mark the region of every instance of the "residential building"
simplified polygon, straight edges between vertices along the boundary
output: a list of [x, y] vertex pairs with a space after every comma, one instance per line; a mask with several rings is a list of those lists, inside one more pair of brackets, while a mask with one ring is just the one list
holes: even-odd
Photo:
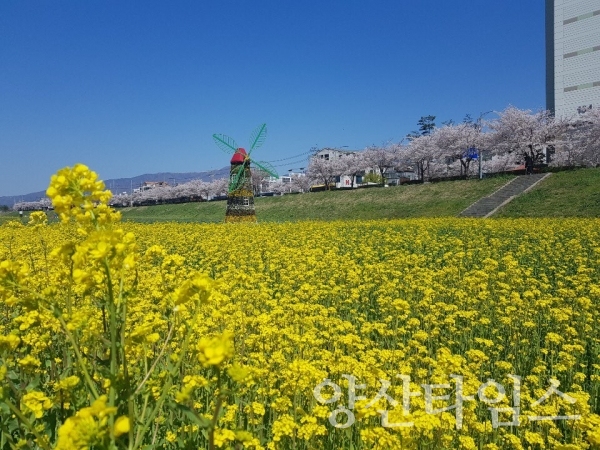
[[384, 172], [385, 183], [391, 186], [396, 186], [409, 181], [414, 181], [418, 179], [417, 173], [411, 168], [405, 167], [399, 167], [395, 168], [391, 168]]
[[600, 108], [600, 0], [546, 0], [546, 107], [555, 113], [556, 117], [571, 117], [592, 107]]
[[335, 158], [340, 158], [352, 154], [356, 153], [359, 151], [347, 150], [343, 150], [331, 148], [323, 148], [314, 154], [313, 157], [321, 158], [327, 160], [331, 160]]
[[[368, 167], [357, 174], [351, 175], [344, 174], [335, 178], [335, 188], [357, 188], [365, 183], [365, 176], [369, 174], [379, 175], [380, 171], [375, 167]], [[385, 184], [393, 185], [397, 185], [404, 182], [417, 179], [417, 175], [412, 168], [399, 167], [395, 168], [390, 167], [383, 172]], [[319, 158], [327, 160], [332, 160], [361, 153], [361, 151], [351, 150], [344, 150], [329, 148], [323, 148], [313, 155], [312, 158]], [[375, 183], [366, 183], [370, 185]]]
[[163, 181], [144, 181], [140, 187], [132, 190], [134, 193], [139, 192], [145, 191], [156, 188], [157, 187], [166, 187], [170, 186], [167, 182]]
[[352, 188], [352, 187], [356, 188], [363, 183], [363, 175], [358, 175], [354, 176], [348, 175], [344, 175], [336, 177], [335, 182], [335, 187], [338, 188]]

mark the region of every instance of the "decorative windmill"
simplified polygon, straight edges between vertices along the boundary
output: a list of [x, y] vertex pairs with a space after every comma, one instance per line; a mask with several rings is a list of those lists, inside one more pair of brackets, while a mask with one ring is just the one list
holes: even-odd
[[214, 134], [213, 138], [218, 147], [226, 153], [232, 154], [230, 172], [227, 206], [225, 222], [256, 222], [256, 217], [250, 164], [252, 163], [262, 171], [274, 177], [279, 178], [274, 169], [269, 163], [263, 162], [257, 162], [251, 159], [251, 154], [254, 150], [262, 145], [266, 137], [266, 124], [262, 124], [252, 133], [248, 152], [243, 148], [239, 148], [233, 139], [223, 134]]

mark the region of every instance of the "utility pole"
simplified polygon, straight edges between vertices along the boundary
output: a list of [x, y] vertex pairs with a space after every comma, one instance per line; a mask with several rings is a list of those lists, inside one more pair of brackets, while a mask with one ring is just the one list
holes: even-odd
[[[478, 148], [478, 157], [479, 173], [479, 177], [480, 181], [483, 177], [482, 168], [482, 152], [481, 148]], [[482, 121], [484, 116], [495, 111], [491, 110], [480, 114], [479, 118], [477, 120], [477, 125], [479, 133], [481, 133], [482, 127]]]

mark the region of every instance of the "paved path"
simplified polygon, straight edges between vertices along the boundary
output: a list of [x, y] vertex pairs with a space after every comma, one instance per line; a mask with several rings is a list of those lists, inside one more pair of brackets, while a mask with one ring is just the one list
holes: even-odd
[[482, 198], [468, 207], [459, 214], [459, 217], [486, 218], [491, 216], [495, 213], [503, 206], [508, 203], [514, 198], [534, 187], [538, 183], [550, 175], [550, 173], [540, 174], [522, 175], [515, 178], [490, 195]]

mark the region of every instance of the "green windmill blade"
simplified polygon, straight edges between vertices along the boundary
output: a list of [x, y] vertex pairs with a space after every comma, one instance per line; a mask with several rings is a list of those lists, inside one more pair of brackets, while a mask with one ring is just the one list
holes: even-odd
[[233, 179], [234, 180], [230, 180], [229, 188], [229, 192], [235, 191], [237, 189], [242, 185], [245, 180], [245, 165], [243, 164], [238, 166], [238, 170], [236, 174]]
[[253, 164], [257, 166], [260, 170], [268, 174], [273, 177], [278, 178], [280, 178], [279, 177], [275, 169], [270, 163], [262, 161], [258, 162], [254, 161], [252, 161]]
[[248, 155], [255, 149], [261, 146], [265, 142], [267, 132], [266, 123], [256, 128], [251, 135], [250, 142], [249, 150]]
[[213, 134], [213, 138], [215, 142], [220, 149], [226, 153], [231, 154], [236, 152], [238, 147], [235, 141], [231, 138], [225, 135], [221, 134]]

